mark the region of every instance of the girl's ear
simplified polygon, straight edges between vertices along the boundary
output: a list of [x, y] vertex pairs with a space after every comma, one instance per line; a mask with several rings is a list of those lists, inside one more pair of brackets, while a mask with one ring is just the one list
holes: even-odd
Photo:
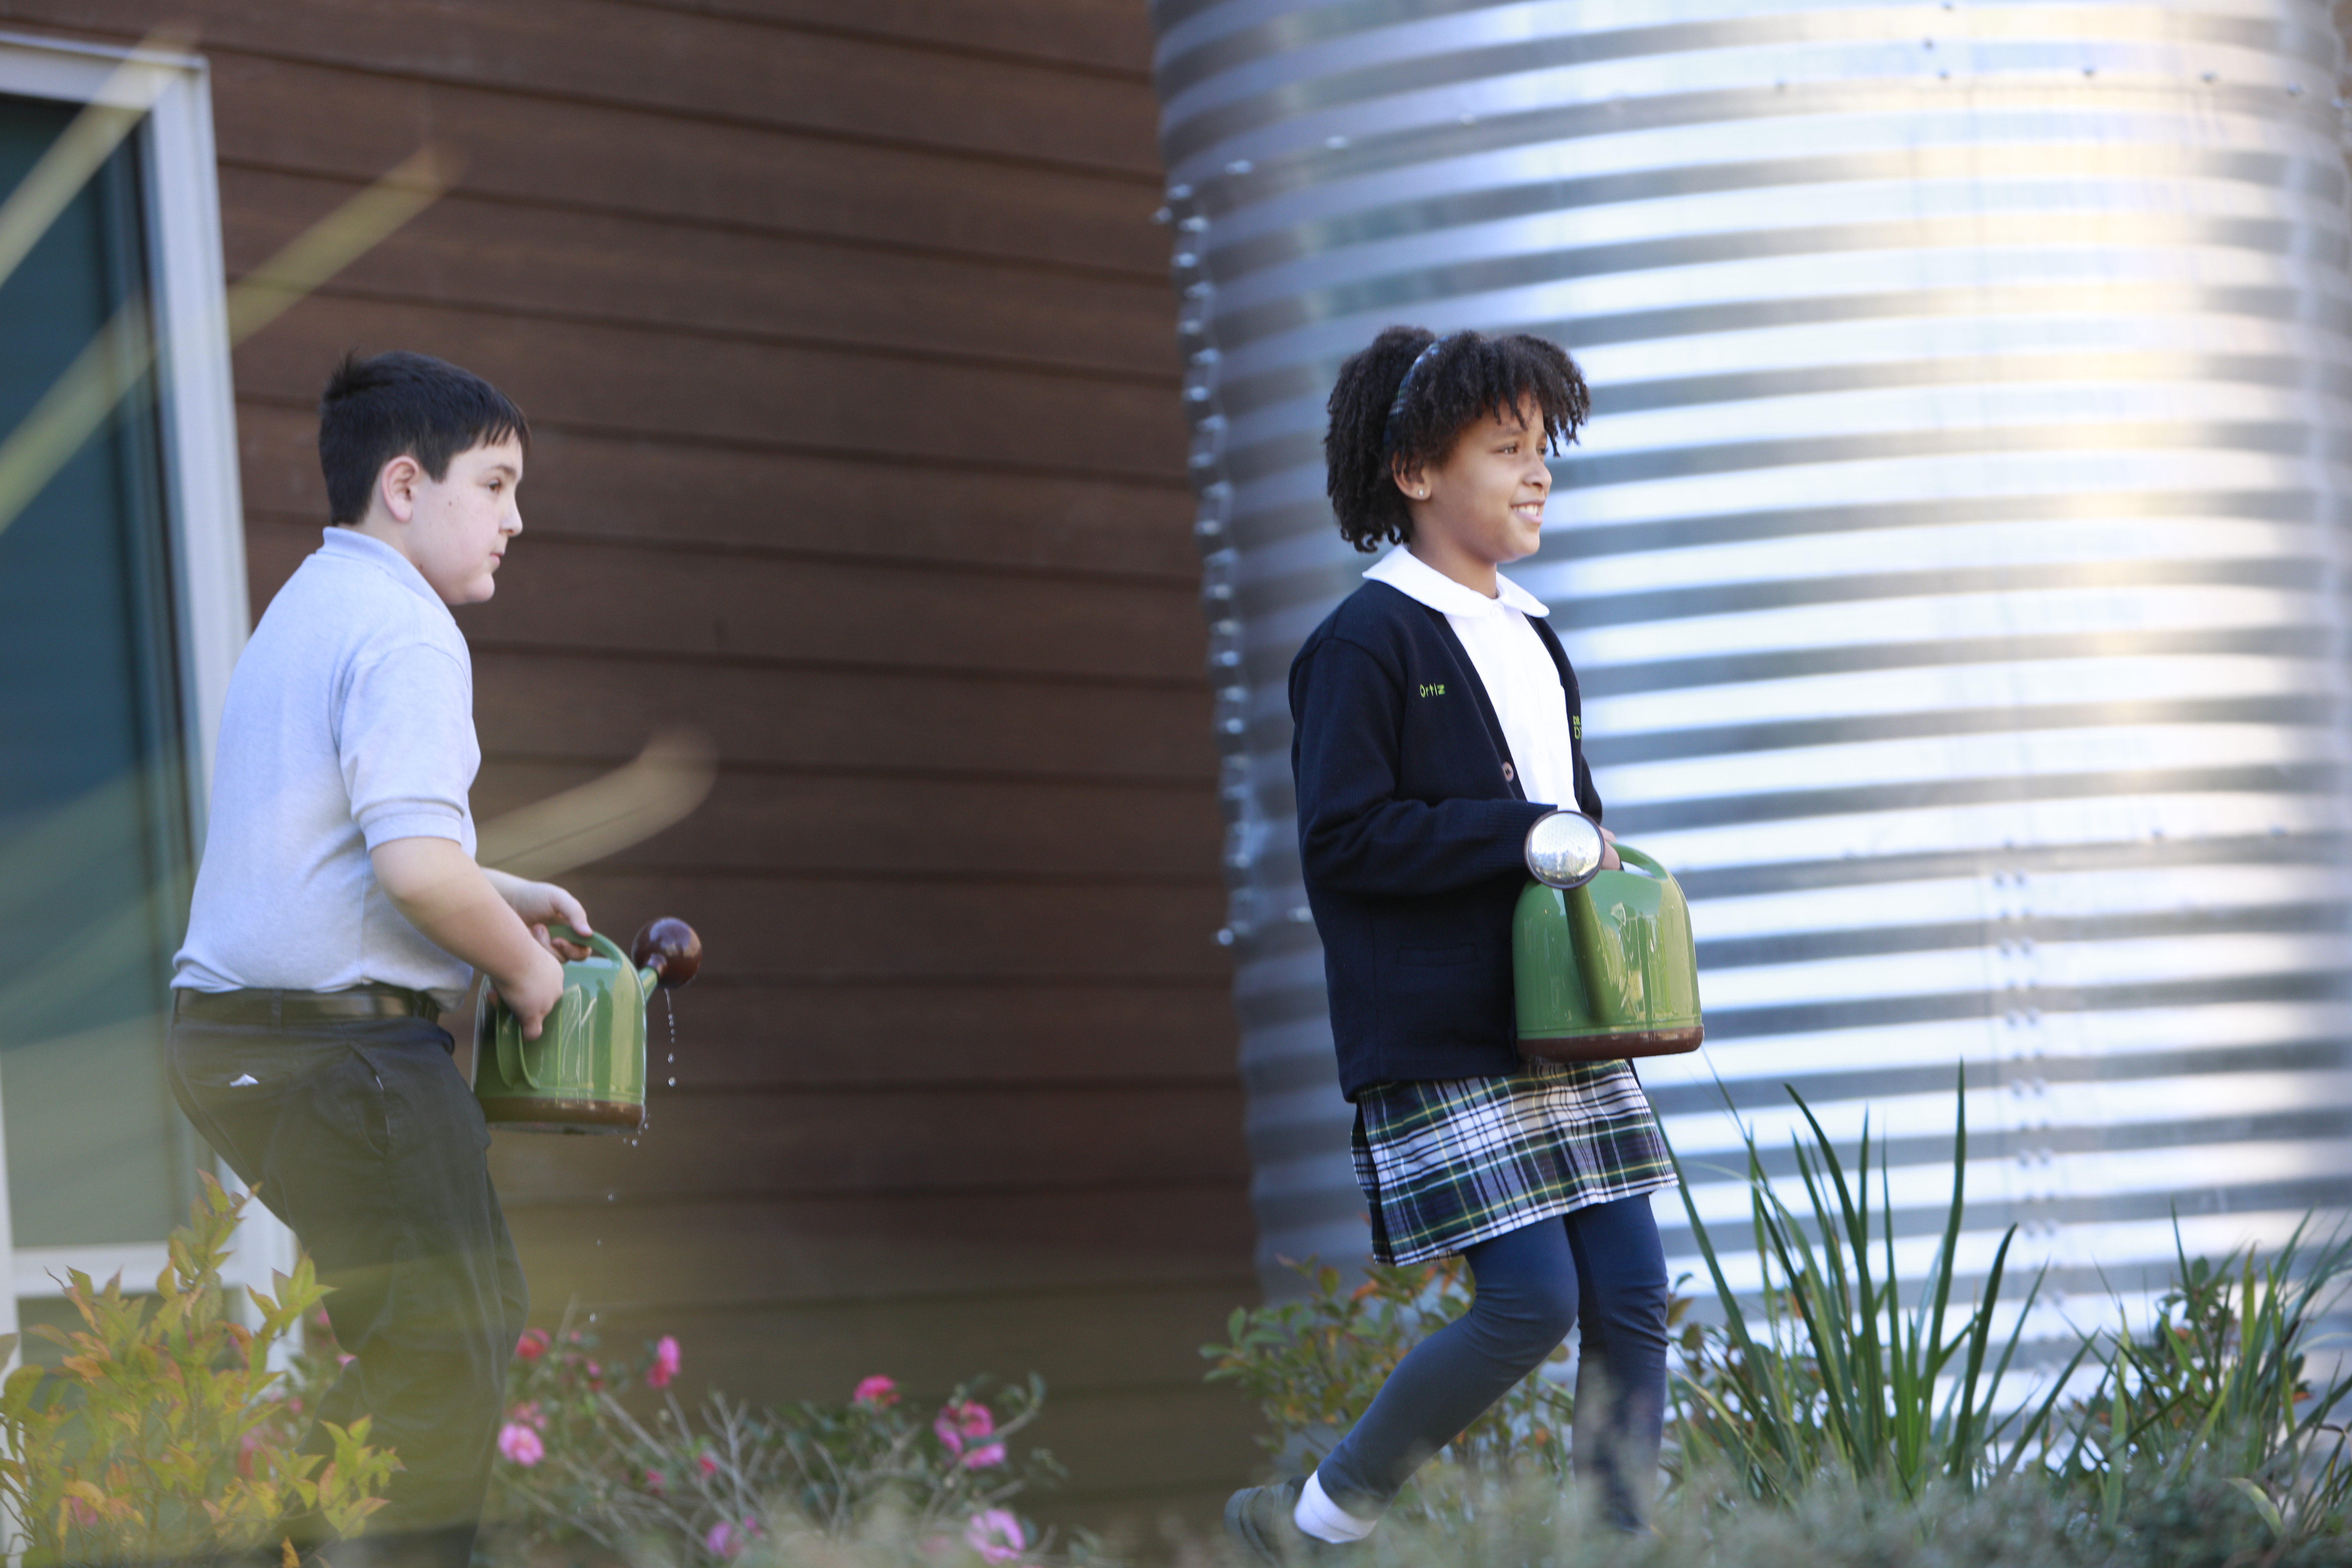
[[1426, 500], [1430, 491], [1423, 467], [1419, 462], [1409, 462], [1402, 454], [1391, 459], [1391, 479], [1398, 488], [1409, 500]]

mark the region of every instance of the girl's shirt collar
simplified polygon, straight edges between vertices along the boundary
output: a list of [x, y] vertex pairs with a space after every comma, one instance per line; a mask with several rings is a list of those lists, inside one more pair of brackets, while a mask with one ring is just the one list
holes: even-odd
[[1530, 616], [1549, 616], [1548, 607], [1523, 588], [1498, 574], [1499, 596], [1492, 599], [1455, 581], [1414, 556], [1405, 545], [1393, 546], [1375, 565], [1361, 574], [1367, 580], [1381, 582], [1422, 604], [1451, 616], [1487, 616], [1510, 609]]

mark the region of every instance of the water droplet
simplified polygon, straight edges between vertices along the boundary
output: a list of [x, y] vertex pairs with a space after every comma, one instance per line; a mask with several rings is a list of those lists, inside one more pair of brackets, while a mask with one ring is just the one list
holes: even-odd
[[667, 1081], [668, 1086], [675, 1087], [677, 1081], [675, 1076], [670, 1076]]

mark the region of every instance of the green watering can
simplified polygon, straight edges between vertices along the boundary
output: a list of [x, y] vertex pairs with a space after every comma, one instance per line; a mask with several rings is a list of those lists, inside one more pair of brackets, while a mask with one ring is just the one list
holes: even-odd
[[518, 1131], [591, 1134], [635, 1133], [645, 1127], [647, 1071], [646, 1006], [655, 987], [681, 987], [695, 977], [702, 953], [699, 939], [682, 921], [663, 918], [638, 932], [629, 956], [601, 932], [584, 937], [562, 925], [550, 926], [552, 935], [592, 948], [592, 957], [564, 964], [565, 987], [558, 1005], [546, 1016], [538, 1039], [524, 1039], [520, 1022], [487, 984], [478, 1005], [474, 1039], [475, 1090], [487, 1122]]
[[1703, 1038], [1695, 947], [1685, 897], [1663, 865], [1625, 843], [1615, 846], [1624, 869], [1601, 870], [1604, 845], [1597, 824], [1575, 812], [1558, 812], [1538, 820], [1528, 837], [1527, 859], [1532, 878], [1518, 900], [1514, 923], [1514, 969], [1519, 1050], [1523, 1056], [1559, 1061], [1585, 1061], [1683, 1053], [1697, 1049]]

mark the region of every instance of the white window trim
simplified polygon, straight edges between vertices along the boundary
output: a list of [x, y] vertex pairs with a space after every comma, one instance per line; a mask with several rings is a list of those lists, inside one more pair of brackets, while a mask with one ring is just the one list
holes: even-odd
[[[250, 626], [233, 386], [223, 300], [225, 279], [208, 68], [200, 57], [86, 43], [0, 30], [0, 93], [81, 104], [97, 99], [123, 63], [134, 60], [163, 74], [137, 134], [143, 173], [167, 516], [176, 605], [192, 844], [202, 845], [223, 701]], [[17, 1300], [57, 1296], [67, 1268], [80, 1268], [101, 1282], [120, 1271], [128, 1289], [146, 1289], [168, 1261], [163, 1244], [15, 1248], [9, 1225], [4, 1139], [0, 1139], [0, 1258], [14, 1289], [0, 1291], [0, 1333], [18, 1331]], [[256, 1204], [249, 1207], [224, 1278], [268, 1290], [272, 1270], [292, 1269], [293, 1236]], [[240, 1185], [224, 1166], [217, 1173], [234, 1191]]]

